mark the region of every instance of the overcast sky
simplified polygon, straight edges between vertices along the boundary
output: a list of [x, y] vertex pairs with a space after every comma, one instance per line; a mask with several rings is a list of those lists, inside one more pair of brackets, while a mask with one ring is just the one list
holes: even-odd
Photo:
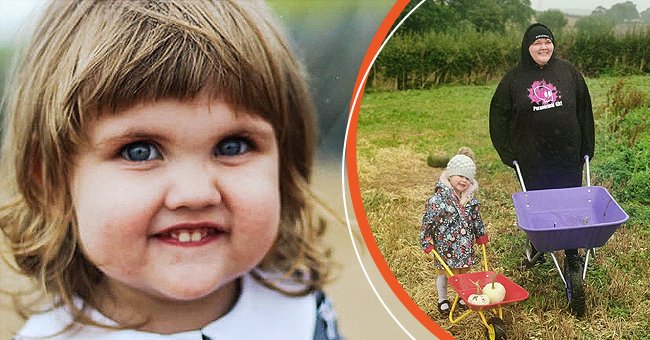
[[[21, 29], [29, 18], [33, 18], [37, 12], [39, 6], [42, 6], [45, 0], [0, 0], [0, 43], [6, 42], [12, 39], [19, 39], [24, 29]], [[601, 6], [608, 8], [617, 3], [625, 2], [625, 0], [573, 0], [569, 1], [565, 0], [531, 0], [532, 7], [537, 10], [558, 9], [584, 10], [587, 14], [597, 7]], [[636, 5], [637, 10], [641, 12], [650, 7], [650, 0], [632, 0]], [[373, 1], [371, 0], [354, 0], [357, 1]]]

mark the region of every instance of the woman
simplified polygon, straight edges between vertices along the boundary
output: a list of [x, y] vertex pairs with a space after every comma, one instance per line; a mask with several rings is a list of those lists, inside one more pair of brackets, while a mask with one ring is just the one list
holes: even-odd
[[[582, 185], [582, 170], [585, 156], [593, 159], [594, 151], [594, 122], [590, 95], [583, 77], [571, 63], [554, 56], [555, 40], [549, 28], [543, 24], [534, 23], [524, 32], [521, 48], [521, 58], [520, 63], [506, 73], [494, 93], [490, 108], [490, 132], [492, 143], [504, 163], [512, 168], [514, 159], [519, 163], [525, 185], [528, 190], [537, 190], [557, 188], [578, 187]], [[565, 251], [567, 262], [572, 268], [579, 268], [582, 262], [576, 249]], [[533, 255], [537, 251], [533, 248]]]

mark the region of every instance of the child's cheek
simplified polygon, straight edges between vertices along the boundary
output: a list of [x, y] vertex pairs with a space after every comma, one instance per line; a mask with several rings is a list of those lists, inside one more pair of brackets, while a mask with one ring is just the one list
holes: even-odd
[[247, 233], [246, 237], [257, 237], [265, 239], [262, 243], [266, 242], [273, 243], [277, 237], [279, 230], [281, 212], [280, 195], [274, 184], [268, 185], [258, 185], [256, 190], [252, 190], [248, 193], [241, 196], [241, 200], [247, 200], [248, 202], [239, 206], [244, 208], [234, 214], [243, 222], [239, 224], [240, 232]]
[[148, 240], [149, 227], [156, 210], [153, 190], [134, 190], [132, 183], [121, 183], [113, 181], [96, 181], [88, 182], [82, 181], [74, 194], [78, 230], [82, 248], [89, 260], [99, 267], [107, 266], [117, 262], [138, 262], [144, 259], [137, 254], [145, 247]]

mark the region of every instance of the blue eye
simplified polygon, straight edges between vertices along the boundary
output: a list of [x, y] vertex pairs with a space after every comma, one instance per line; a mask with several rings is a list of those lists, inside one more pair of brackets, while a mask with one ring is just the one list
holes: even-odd
[[224, 140], [217, 144], [215, 148], [215, 156], [236, 156], [248, 152], [250, 148], [250, 143], [246, 139], [237, 137], [232, 137]]
[[130, 161], [138, 162], [147, 161], [160, 158], [161, 156], [156, 146], [149, 142], [135, 142], [124, 146], [120, 152], [120, 156]]

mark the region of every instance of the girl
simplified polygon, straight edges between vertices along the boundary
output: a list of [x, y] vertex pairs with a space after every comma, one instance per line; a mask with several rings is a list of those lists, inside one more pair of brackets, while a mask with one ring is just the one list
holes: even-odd
[[[171, 338], [206, 339], [290, 338], [297, 339], [338, 339], [335, 315], [320, 289], [329, 278], [330, 259], [318, 245], [322, 230], [309, 189], [315, 134], [310, 99], [301, 65], [291, 53], [268, 9], [257, 1], [96, 1], [53, 1], [47, 9], [18, 69], [6, 116], [2, 159], [3, 203], [0, 207], [0, 227], [9, 243], [18, 271], [37, 280], [43, 293], [53, 297], [52, 306], [32, 316], [15, 338], [151, 338], [164, 333]], [[35, 312], [22, 304], [23, 312]]]
[[[451, 158], [436, 185], [434, 194], [427, 202], [420, 232], [421, 247], [427, 253], [431, 252], [434, 248], [450, 268], [454, 275], [468, 272], [471, 265], [477, 263], [474, 254], [473, 243], [485, 244], [488, 240], [479, 210], [479, 202], [474, 195], [478, 188], [478, 184], [475, 178], [476, 168], [472, 158], [473, 153], [470, 148], [462, 147], [458, 154]], [[448, 317], [451, 305], [447, 297], [447, 279], [446, 272], [440, 263], [436, 262], [436, 285], [438, 293], [438, 309], [443, 317]]]

